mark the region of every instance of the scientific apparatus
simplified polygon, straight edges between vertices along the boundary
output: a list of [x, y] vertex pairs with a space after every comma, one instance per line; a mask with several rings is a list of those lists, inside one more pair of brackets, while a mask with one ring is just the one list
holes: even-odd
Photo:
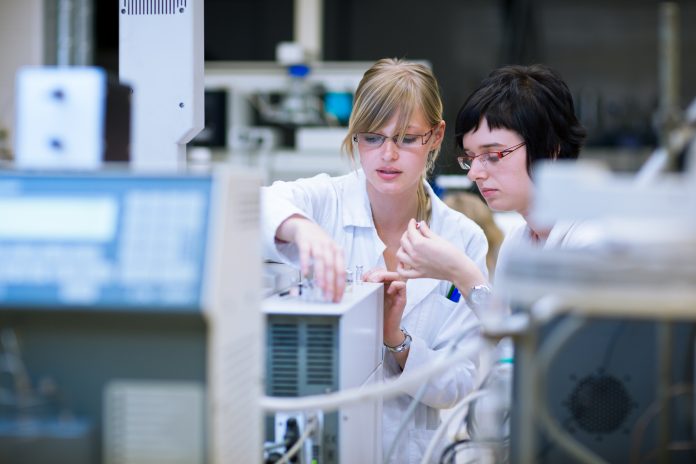
[[[266, 394], [271, 396], [292, 397], [329, 393], [370, 384], [381, 380], [383, 289], [382, 284], [364, 283], [345, 293], [343, 301], [337, 304], [306, 301], [296, 297], [275, 295], [265, 299], [261, 305], [267, 321], [266, 345]], [[339, 412], [323, 414], [323, 426], [314, 441], [310, 440], [304, 449], [299, 462], [309, 464], [313, 462], [326, 463], [379, 462], [382, 454], [381, 398], [342, 407]], [[283, 437], [275, 433], [277, 421], [286, 422], [290, 417], [286, 412], [268, 417], [266, 421], [266, 441], [273, 443], [282, 442]], [[302, 416], [299, 411], [293, 418]]]
[[186, 165], [186, 145], [204, 126], [204, 61], [203, 38], [203, 0], [171, 0], [167, 1], [147, 0], [142, 1], [120, 0], [119, 5], [119, 71], [121, 80], [133, 88], [133, 125], [132, 164], [137, 168], [177, 169]]
[[97, 169], [107, 162], [128, 162], [130, 158], [131, 89], [119, 83], [103, 69], [94, 67], [24, 67], [17, 74], [17, 135], [15, 153], [16, 165], [21, 168], [40, 169]]
[[[221, 169], [208, 174], [172, 175], [135, 175], [125, 172], [59, 173], [0, 171], [0, 217], [13, 219], [0, 222], [0, 261], [11, 265], [0, 266], [0, 326], [15, 330], [26, 370], [33, 376], [49, 376], [60, 391], [64, 406], [96, 432], [90, 437], [90, 463], [124, 464], [137, 462], [190, 463], [260, 462], [262, 421], [260, 406], [263, 351], [260, 306], [260, 248], [258, 241], [259, 177], [254, 173]], [[0, 439], [0, 462], [42, 462], [33, 458], [40, 444], [12, 434], [13, 440]], [[6, 437], [27, 423], [14, 416], [4, 416], [7, 426], [0, 428], [0, 437]], [[45, 447], [53, 463], [62, 443], [55, 442]], [[52, 423], [60, 430], [61, 423], [54, 415]]]
[[561, 220], [579, 220], [598, 234], [591, 248], [579, 250], [518, 250], [496, 279], [499, 286], [529, 323], [528, 330], [516, 337], [514, 401], [512, 436], [512, 462], [528, 463], [561, 462], [636, 462], [655, 455], [675, 463], [694, 461], [693, 449], [682, 445], [693, 441], [694, 414], [688, 405], [694, 396], [681, 387], [693, 382], [696, 293], [696, 230], [694, 168], [684, 173], [663, 173], [651, 183], [625, 175], [613, 175], [596, 167], [577, 163], [573, 166], [558, 163], [536, 167], [538, 198], [532, 213], [540, 225]]

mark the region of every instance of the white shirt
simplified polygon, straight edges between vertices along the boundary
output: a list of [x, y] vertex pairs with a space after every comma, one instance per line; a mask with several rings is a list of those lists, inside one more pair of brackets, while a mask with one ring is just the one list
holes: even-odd
[[[298, 254], [295, 244], [278, 244], [275, 240], [276, 230], [283, 221], [293, 214], [300, 214], [314, 221], [327, 231], [344, 251], [346, 264], [350, 270], [361, 264], [365, 271], [377, 267], [386, 268], [383, 253], [386, 247], [379, 237], [374, 226], [364, 173], [359, 170], [343, 176], [333, 177], [323, 174], [293, 182], [276, 182], [271, 186], [262, 188], [262, 236], [265, 258], [297, 265]], [[433, 279], [411, 279], [407, 283], [407, 302], [401, 324], [411, 335], [413, 339], [403, 372], [408, 372], [432, 363], [442, 352], [450, 340], [456, 337], [464, 330], [479, 327], [479, 320], [462, 300], [458, 304], [445, 297], [452, 283]], [[476, 355], [469, 360], [455, 365], [441, 374], [431, 379], [423, 397], [400, 440], [392, 461], [398, 463], [419, 463], [440, 420], [438, 409], [452, 407], [472, 390], [477, 363]], [[480, 227], [462, 214], [446, 206], [425, 183], [432, 205], [431, 230], [449, 241], [466, 253], [486, 276], [487, 241]], [[383, 446], [386, 453], [402, 420], [404, 412], [418, 391], [417, 386], [400, 397], [383, 401]], [[387, 377], [400, 375], [401, 369], [389, 353], [385, 353], [384, 372]], [[474, 329], [468, 338], [478, 336]]]

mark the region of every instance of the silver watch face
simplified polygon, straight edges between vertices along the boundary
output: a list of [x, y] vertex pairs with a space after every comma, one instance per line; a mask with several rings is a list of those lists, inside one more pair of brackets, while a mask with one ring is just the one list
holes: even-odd
[[468, 297], [468, 302], [475, 307], [479, 307], [485, 304], [489, 301], [491, 293], [491, 289], [486, 286], [480, 285], [482, 286], [476, 286], [472, 288]]

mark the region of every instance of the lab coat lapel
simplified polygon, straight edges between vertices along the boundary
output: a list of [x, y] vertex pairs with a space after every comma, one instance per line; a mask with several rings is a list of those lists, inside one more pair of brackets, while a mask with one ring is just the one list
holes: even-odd
[[342, 220], [344, 227], [350, 226], [361, 227], [374, 227], [369, 199], [367, 192], [365, 175], [362, 170], [357, 170], [350, 174], [349, 182], [346, 182], [341, 199], [343, 205]]
[[[409, 280], [407, 284], [407, 304], [404, 312], [404, 316], [408, 314], [413, 308], [420, 303], [439, 285], [440, 281], [436, 279], [425, 278]], [[442, 210], [445, 206], [434, 193], [428, 183], [424, 182], [425, 189], [431, 199], [432, 214], [430, 224], [430, 229], [437, 234], [447, 239], [450, 239], [446, 226], [441, 219], [442, 215]]]
[[346, 234], [356, 238], [357, 236], [368, 237], [363, 243], [370, 245], [361, 247], [352, 247], [349, 254], [352, 258], [351, 266], [362, 265], [365, 272], [375, 267], [385, 267], [383, 254], [386, 247], [379, 237], [374, 226], [369, 198], [367, 194], [366, 179], [361, 169], [351, 174], [350, 181], [346, 183], [342, 196], [343, 211], [342, 220]]
[[424, 300], [439, 284], [439, 280], [427, 278], [422, 278], [420, 279], [412, 279], [407, 282], [407, 302], [403, 316], [405, 317], [413, 308]]
[[563, 245], [566, 237], [573, 227], [573, 222], [568, 222], [560, 221], [555, 224], [550, 232], [548, 237], [543, 247], [545, 249], [550, 249], [557, 248]]
[[[344, 228], [354, 228], [354, 234], [362, 233], [369, 234], [372, 238], [367, 242], [372, 242], [374, 248], [361, 250], [363, 254], [359, 257], [358, 250], [354, 249], [352, 254], [354, 259], [362, 260], [353, 264], [363, 265], [363, 270], [367, 271], [373, 267], [385, 267], [383, 253], [386, 247], [379, 237], [375, 229], [370, 205], [366, 187], [366, 179], [362, 170], [357, 170], [354, 177], [347, 183], [343, 193], [343, 222]], [[408, 314], [412, 308], [419, 304], [430, 294], [440, 281], [435, 279], [425, 278], [421, 279], [412, 279], [407, 282], [407, 304], [404, 312], [404, 316]], [[442, 207], [437, 200], [427, 183], [426, 188], [432, 199], [433, 209], [433, 218], [432, 229], [438, 233], [442, 232], [437, 209]]]

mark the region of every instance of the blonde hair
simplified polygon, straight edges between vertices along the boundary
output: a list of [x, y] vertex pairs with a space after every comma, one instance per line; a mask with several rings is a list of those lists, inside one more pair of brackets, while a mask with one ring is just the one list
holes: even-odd
[[[394, 115], [398, 115], [397, 125], [399, 137], [403, 137], [413, 114], [416, 109], [420, 109], [429, 125], [434, 126], [442, 121], [443, 106], [437, 81], [433, 73], [427, 66], [394, 58], [386, 58], [378, 61], [366, 71], [356, 90], [353, 107], [350, 118], [348, 132], [342, 143], [342, 151], [355, 162], [353, 137], [360, 132], [374, 132], [388, 123]], [[440, 150], [439, 146], [429, 153], [422, 179], [417, 191], [418, 207], [416, 219], [430, 221], [431, 211], [430, 199], [423, 184], [427, 175], [432, 169]]]

